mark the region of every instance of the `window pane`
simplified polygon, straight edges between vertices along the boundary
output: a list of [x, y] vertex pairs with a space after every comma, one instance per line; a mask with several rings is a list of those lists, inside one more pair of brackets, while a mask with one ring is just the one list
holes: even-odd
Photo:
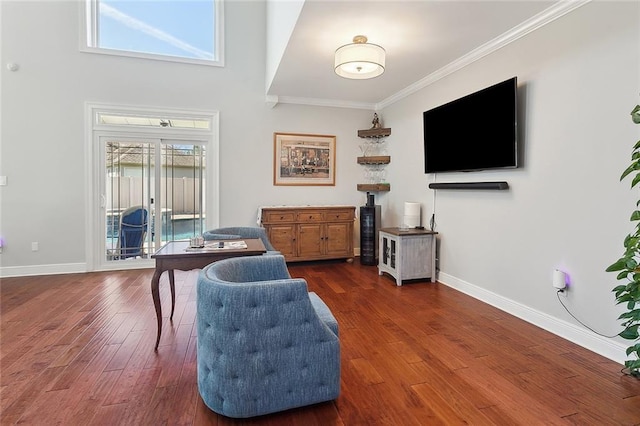
[[102, 48], [195, 59], [215, 60], [214, 37], [214, 1], [196, 0], [170, 1], [134, 1], [98, 0], [97, 27], [97, 47]]
[[163, 212], [162, 233], [162, 242], [177, 240], [183, 240], [200, 235], [205, 231], [205, 158], [205, 145], [193, 145], [185, 143], [181, 145], [173, 144], [163, 144], [161, 152], [162, 159], [161, 182], [161, 196]]

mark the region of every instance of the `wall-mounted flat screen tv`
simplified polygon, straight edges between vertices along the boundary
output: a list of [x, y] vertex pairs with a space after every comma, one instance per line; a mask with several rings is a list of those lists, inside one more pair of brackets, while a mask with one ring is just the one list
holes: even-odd
[[517, 137], [517, 76], [479, 91], [424, 112], [423, 117], [425, 173], [461, 171], [472, 171], [502, 168], [514, 168], [518, 166]]

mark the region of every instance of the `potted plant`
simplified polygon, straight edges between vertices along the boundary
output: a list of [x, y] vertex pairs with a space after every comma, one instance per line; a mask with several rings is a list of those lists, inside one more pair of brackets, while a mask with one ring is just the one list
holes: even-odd
[[[626, 304], [626, 311], [620, 315], [618, 319], [622, 320], [623, 331], [618, 334], [623, 338], [632, 341], [632, 345], [627, 348], [626, 353], [631, 359], [625, 361], [625, 372], [636, 377], [640, 377], [640, 336], [639, 332], [640, 318], [640, 199], [636, 204], [637, 209], [631, 214], [630, 221], [636, 223], [635, 230], [624, 238], [624, 246], [625, 250], [623, 256], [607, 268], [607, 272], [618, 272], [617, 279], [627, 283], [619, 285], [612, 290], [615, 294], [617, 304]], [[631, 157], [631, 164], [625, 169], [620, 178], [621, 181], [632, 174], [631, 188], [636, 187], [640, 182], [640, 140], [634, 145]], [[634, 124], [640, 124], [640, 105], [636, 105], [631, 114]]]

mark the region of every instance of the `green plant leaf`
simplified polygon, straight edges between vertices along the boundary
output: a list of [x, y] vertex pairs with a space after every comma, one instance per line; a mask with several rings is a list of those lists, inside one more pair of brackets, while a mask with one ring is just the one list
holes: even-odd
[[632, 121], [636, 124], [640, 124], [640, 105], [636, 105], [636, 107], [631, 111]]
[[628, 245], [628, 241], [632, 238], [631, 234], [628, 234], [625, 238], [623, 244], [626, 248]]
[[633, 179], [631, 184], [631, 188], [635, 187], [640, 181], [640, 174], [637, 174]]
[[609, 272], [620, 271], [626, 268], [626, 259], [620, 259], [606, 269], [606, 272]]
[[612, 291], [614, 292], [619, 291], [625, 291], [626, 289], [626, 285], [620, 285], [616, 286]]
[[628, 327], [620, 333], [619, 332], [619, 336], [625, 339], [630, 340], [634, 340], [640, 337], [638, 333], [638, 325]]
[[636, 309], [630, 311], [628, 311], [621, 314], [618, 318], [619, 319], [631, 319], [636, 321], [640, 320], [640, 310]]
[[626, 258], [625, 261], [626, 268], [630, 270], [634, 270], [638, 265], [636, 260], [632, 258]]
[[637, 344], [632, 346], [631, 346], [626, 349], [626, 354], [627, 356], [634, 352], [639, 355], [640, 355], [640, 343]]
[[634, 171], [638, 170], [640, 167], [640, 165], [636, 162], [634, 162], [624, 171], [620, 178], [621, 181], [628, 175]]
[[637, 210], [633, 212], [631, 216], [630, 221], [636, 221], [640, 220], [640, 211]]
[[617, 280], [619, 280], [626, 279], [628, 275], [628, 271], [621, 271], [617, 276]]

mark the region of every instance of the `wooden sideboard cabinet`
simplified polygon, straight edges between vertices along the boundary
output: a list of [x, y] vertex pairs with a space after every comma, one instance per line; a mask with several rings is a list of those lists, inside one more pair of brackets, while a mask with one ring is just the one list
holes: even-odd
[[274, 247], [284, 255], [287, 261], [303, 261], [346, 258], [349, 262], [353, 260], [353, 237], [355, 213], [355, 206], [294, 206], [290, 207], [262, 207], [260, 216], [262, 226], [266, 229], [270, 241]]

